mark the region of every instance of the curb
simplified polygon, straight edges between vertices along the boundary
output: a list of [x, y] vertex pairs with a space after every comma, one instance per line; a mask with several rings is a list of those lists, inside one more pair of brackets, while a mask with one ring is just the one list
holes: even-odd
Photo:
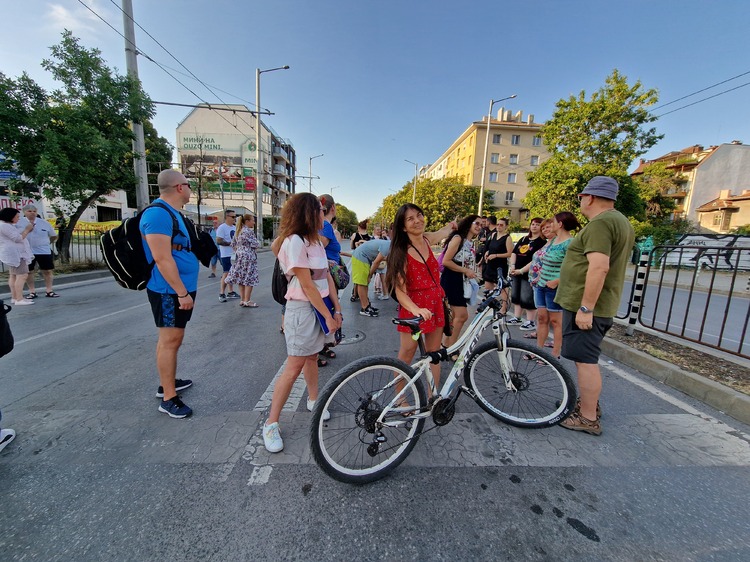
[[719, 383], [701, 376], [681, 369], [667, 362], [613, 340], [605, 338], [601, 345], [603, 354], [624, 364], [638, 371], [643, 374], [661, 382], [719, 410], [737, 420], [750, 425], [750, 396], [746, 395]]

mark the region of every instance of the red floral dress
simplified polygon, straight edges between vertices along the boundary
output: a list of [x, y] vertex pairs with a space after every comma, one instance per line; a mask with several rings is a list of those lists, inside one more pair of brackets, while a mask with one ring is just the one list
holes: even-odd
[[[422, 333], [429, 333], [444, 326], [445, 321], [442, 300], [445, 293], [439, 283], [439, 265], [431, 250], [427, 257], [427, 265], [419, 258], [415, 258], [407, 253], [406, 292], [417, 307], [429, 309], [432, 313], [432, 319], [421, 322]], [[410, 318], [415, 316], [404, 307], [399, 306], [399, 318]], [[409, 327], [397, 326], [399, 332], [410, 333]]]

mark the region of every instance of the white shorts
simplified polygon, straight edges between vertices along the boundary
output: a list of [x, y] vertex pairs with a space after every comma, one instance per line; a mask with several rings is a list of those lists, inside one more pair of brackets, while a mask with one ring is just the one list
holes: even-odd
[[287, 301], [284, 319], [284, 330], [288, 356], [307, 356], [316, 355], [323, 349], [325, 342], [325, 336], [315, 314], [313, 307], [310, 302], [292, 300]]

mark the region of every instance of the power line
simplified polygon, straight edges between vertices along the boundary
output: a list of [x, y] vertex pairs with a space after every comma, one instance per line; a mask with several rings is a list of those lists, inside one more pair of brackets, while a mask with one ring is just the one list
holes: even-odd
[[654, 117], [658, 118], [662, 117], [680, 110], [703, 102], [741, 88], [750, 85], [750, 82], [748, 82], [735, 87], [718, 93], [707, 97], [689, 104], [685, 105], [664, 113], [660, 114]]
[[[95, 11], [87, 5], [81, 0], [76, 0], [116, 33], [120, 36], [135, 49], [136, 53], [140, 54], [153, 63], [189, 92], [202, 102], [207, 105], [210, 110], [215, 110], [211, 106], [211, 104], [207, 102], [200, 96], [168, 71], [161, 65], [140, 49], [131, 41], [126, 38], [121, 32], [114, 27]], [[220, 113], [217, 112], [217, 114], [240, 133], [244, 134], [236, 125], [227, 119]], [[254, 131], [256, 128], [239, 118]]]
[[[229, 105], [204, 82], [199, 78], [189, 69], [174, 55], [131, 16], [122, 10], [122, 9], [114, 0], [110, 0], [111, 3], [125, 15], [140, 29], [164, 51], [184, 69], [196, 80], [207, 89], [207, 90], [224, 104]], [[245, 121], [241, 116], [237, 115], [240, 120], [254, 131], [254, 127]], [[157, 64], [153, 59], [148, 59]], [[258, 110], [261, 108], [255, 108]]]
[[656, 107], [651, 110], [654, 111], [660, 109], [688, 98], [713, 88], [719, 85], [729, 82], [745, 75], [750, 74], [750, 70], [740, 74], [707, 87], [692, 93]]
[[268, 111], [257, 112], [252, 110], [244, 109], [237, 109], [225, 107], [220, 107], [204, 103], [200, 105], [192, 104], [186, 104], [174, 102], [165, 102], [152, 100], [152, 103], [160, 105], [196, 108], [206, 108], [215, 111], [225, 111], [235, 113], [249, 113], [253, 115], [259, 113], [263, 115], [275, 115], [275, 113]]

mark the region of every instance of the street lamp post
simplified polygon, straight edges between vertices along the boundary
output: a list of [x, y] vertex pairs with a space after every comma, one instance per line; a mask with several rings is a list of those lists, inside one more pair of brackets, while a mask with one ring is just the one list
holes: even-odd
[[260, 102], [260, 74], [280, 70], [285, 70], [290, 68], [287, 64], [286, 66], [263, 70], [256, 68], [256, 149], [257, 153], [256, 168], [256, 235], [262, 246], [263, 242], [263, 220], [262, 193], [263, 189], [261, 172], [262, 166], [261, 133], [261, 122], [260, 113], [261, 109]]
[[415, 166], [415, 173], [413, 183], [413, 190], [412, 203], [415, 204], [416, 194], [417, 179], [418, 173], [418, 164], [409, 160], [404, 159], [405, 162], [412, 164]]
[[478, 215], [482, 216], [483, 206], [483, 199], [485, 183], [487, 157], [490, 131], [490, 125], [493, 106], [496, 103], [510, 99], [516, 98], [516, 94], [496, 100], [490, 100], [489, 108], [487, 118], [487, 122], [485, 144], [482, 171], [478, 209]]
[[309, 158], [309, 191], [311, 194], [312, 190], [312, 178], [313, 180], [312, 171], [312, 160], [316, 158], [318, 158], [324, 156], [324, 154], [318, 154], [320, 155], [313, 156]]

